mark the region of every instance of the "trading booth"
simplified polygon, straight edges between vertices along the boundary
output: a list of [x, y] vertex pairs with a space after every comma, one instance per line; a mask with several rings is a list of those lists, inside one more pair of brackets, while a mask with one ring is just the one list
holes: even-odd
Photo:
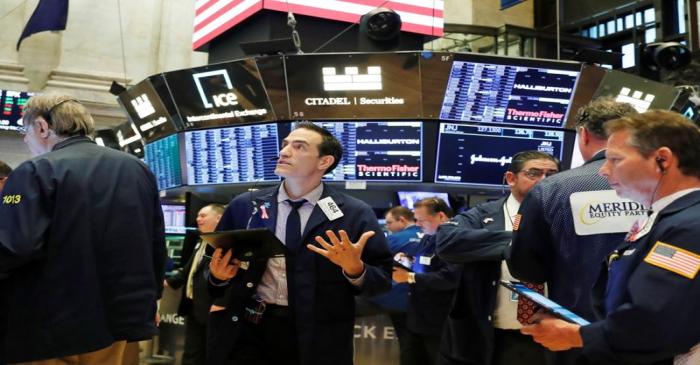
[[[130, 120], [112, 130], [119, 147], [142, 157], [156, 175], [164, 206], [170, 255], [175, 266], [188, 259], [188, 237], [196, 233], [194, 219], [199, 208], [208, 202], [228, 202], [235, 194], [280, 182], [274, 171], [281, 141], [299, 121], [311, 121], [327, 128], [342, 142], [345, 153], [337, 169], [324, 177], [328, 183], [370, 204], [380, 220], [388, 208], [400, 204], [410, 206], [419, 197], [440, 195], [458, 210], [502, 193], [503, 175], [514, 153], [524, 150], [538, 150], [557, 156], [565, 168], [577, 163], [575, 156], [575, 132], [572, 128], [575, 109], [597, 96], [610, 95], [642, 111], [650, 108], [679, 110], [687, 103], [677, 89], [628, 74], [578, 63], [477, 54], [414, 51], [386, 53], [303, 54], [255, 57], [152, 75], [118, 96]], [[392, 362], [398, 355], [395, 335], [387, 319], [376, 317], [358, 317], [356, 328], [356, 362], [360, 364]], [[164, 312], [160, 342], [161, 351], [172, 355], [182, 348], [182, 319], [174, 315], [179, 294], [169, 291], [160, 310]]]

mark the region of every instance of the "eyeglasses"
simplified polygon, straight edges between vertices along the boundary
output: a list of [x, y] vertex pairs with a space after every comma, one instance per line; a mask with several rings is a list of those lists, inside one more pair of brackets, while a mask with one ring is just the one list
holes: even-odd
[[545, 169], [545, 170], [537, 168], [529, 168], [531, 169], [522, 170], [518, 172], [523, 172], [527, 177], [533, 179], [543, 177], [548, 177], [555, 174], [559, 172], [558, 170], [554, 169]]

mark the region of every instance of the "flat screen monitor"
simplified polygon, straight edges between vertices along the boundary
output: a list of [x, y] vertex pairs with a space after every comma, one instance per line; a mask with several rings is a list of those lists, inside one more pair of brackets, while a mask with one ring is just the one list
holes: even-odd
[[418, 182], [422, 181], [422, 122], [412, 121], [395, 122], [391, 121], [373, 121], [371, 122], [314, 122], [330, 131], [340, 142], [343, 148], [343, 156], [338, 166], [335, 170], [323, 177], [326, 181], [364, 180], [369, 181]]
[[440, 119], [464, 122], [521, 125], [535, 127], [563, 128], [580, 71], [580, 65], [571, 63], [560, 63], [537, 60], [510, 59], [499, 57], [487, 57], [472, 55], [461, 55], [455, 54], [440, 113]]
[[398, 191], [399, 203], [406, 208], [413, 210], [414, 208], [414, 204], [419, 201], [426, 198], [437, 198], [441, 199], [449, 206], [450, 206], [448, 193], [440, 192], [409, 191]]
[[172, 134], [182, 128], [174, 120], [171, 113], [166, 107], [154, 85], [154, 83], [159, 85], [163, 83], [162, 75], [156, 75], [148, 78], [119, 94], [118, 99], [124, 109], [140, 135], [146, 142], [150, 142]]
[[0, 90], [0, 99], [2, 103], [2, 111], [0, 114], [0, 130], [6, 130], [21, 131], [23, 127], [22, 121], [23, 109], [28, 99], [35, 94], [30, 92], [6, 90]]
[[274, 172], [280, 144], [280, 130], [284, 128], [284, 124], [269, 123], [256, 125], [229, 127], [203, 130], [185, 131], [186, 176], [188, 185], [238, 183], [249, 183], [281, 180]]
[[196, 128], [200, 129], [235, 124], [256, 122], [276, 119], [272, 109], [255, 60], [251, 58], [243, 60], [209, 65], [196, 68], [167, 72], [164, 76], [175, 104], [186, 129]]
[[607, 70], [605, 75], [602, 79], [593, 97], [593, 99], [604, 96], [610, 96], [619, 102], [624, 102], [633, 106], [637, 111], [641, 113], [651, 109], [658, 109], [669, 110], [674, 104], [681, 91], [671, 86], [620, 71], [612, 70]]
[[535, 150], [547, 153], [561, 160], [564, 146], [565, 132], [557, 130], [540, 130], [534, 129], [441, 123], [439, 128], [435, 183], [467, 184], [478, 186], [501, 186], [503, 182], [503, 176], [511, 162], [511, 157], [518, 152], [529, 150]]
[[161, 204], [164, 218], [165, 230], [166, 234], [186, 234], [186, 210], [185, 205], [175, 204]]
[[175, 134], [150, 143], [145, 145], [145, 162], [155, 175], [159, 190], [163, 190], [182, 185], [179, 142], [177, 134]]
[[130, 121], [126, 121], [114, 127], [113, 130], [117, 140], [117, 142], [121, 150], [125, 152], [130, 153], [140, 158], [144, 158], [144, 145], [143, 140], [135, 124]]
[[380, 119], [415, 118], [421, 115], [421, 89], [418, 52], [404, 53], [307, 54], [300, 56], [287, 56], [285, 62], [291, 118], [306, 119]]

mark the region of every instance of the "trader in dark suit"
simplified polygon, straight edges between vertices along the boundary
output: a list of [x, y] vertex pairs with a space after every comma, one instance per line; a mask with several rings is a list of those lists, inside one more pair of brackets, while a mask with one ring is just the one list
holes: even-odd
[[495, 365], [522, 364], [535, 365], [544, 363], [544, 349], [517, 330], [523, 326], [517, 319], [518, 299], [508, 290], [498, 284], [500, 280], [512, 280], [504, 260], [512, 236], [511, 232], [520, 203], [531, 189], [545, 177], [558, 172], [557, 162], [551, 155], [536, 151], [525, 151], [514, 155], [505, 177], [511, 192], [507, 197], [494, 201], [481, 204], [457, 216], [450, 222], [441, 226], [437, 234], [437, 255], [447, 262], [461, 264], [462, 270], [458, 288], [443, 334], [441, 353], [441, 363], [447, 365]]
[[594, 364], [700, 364], [700, 318], [697, 313], [700, 296], [700, 239], [700, 163], [700, 129], [678, 113], [657, 110], [611, 121], [605, 127], [609, 134], [605, 163], [599, 171], [619, 195], [650, 207], [649, 215], [642, 216], [618, 247], [599, 265], [600, 275], [594, 290], [596, 307], [601, 316], [592, 324], [581, 326], [543, 315], [539, 323], [525, 327], [522, 331], [553, 351], [581, 348], [584, 355]]
[[444, 200], [437, 198], [426, 198], [414, 203], [414, 215], [416, 219], [416, 223], [423, 231], [424, 235], [414, 253], [405, 252], [399, 255], [405, 254], [412, 263], [411, 272], [398, 267], [394, 268], [393, 278], [396, 283], [409, 283], [409, 296], [407, 312], [407, 329], [403, 344], [410, 355], [406, 356], [408, 361], [401, 365], [424, 364], [438, 365], [440, 341], [442, 331], [457, 283], [459, 267], [455, 265], [450, 265], [435, 256], [435, 234], [439, 225], [448, 221], [453, 215], [452, 211]]
[[336, 191], [321, 182], [322, 176], [335, 168], [342, 154], [342, 147], [329, 131], [310, 123], [300, 123], [283, 142], [275, 172], [286, 179], [282, 184], [237, 196], [229, 205], [217, 229], [222, 230], [267, 227], [290, 249], [285, 257], [230, 262], [231, 252], [216, 251], [210, 265], [210, 289], [214, 295], [228, 294], [222, 310], [210, 313], [208, 364], [320, 364], [349, 365], [353, 364], [354, 296], [358, 294], [373, 295], [389, 290], [392, 257], [373, 211], [367, 204]]
[[[590, 217], [584, 221], [581, 214], [586, 212], [585, 207], [595, 203], [597, 207], [614, 206], [622, 202], [614, 193], [605, 179], [596, 173], [604, 162], [606, 137], [604, 126], [607, 121], [621, 117], [636, 114], [636, 110], [629, 104], [617, 102], [610, 98], [599, 98], [579, 109], [576, 116], [576, 124], [580, 151], [586, 163], [582, 166], [557, 174], [535, 186], [522, 203], [519, 214], [520, 225], [514, 232], [510, 255], [507, 261], [510, 271], [516, 278], [533, 283], [548, 283], [548, 297], [590, 321], [595, 318], [590, 292], [598, 275], [597, 264], [616, 247], [635, 218], [625, 214], [639, 214], [634, 211], [622, 211], [606, 217]], [[566, 353], [546, 354], [552, 357], [552, 364], [561, 365], [586, 364], [586, 360], [577, 354], [576, 350]], [[631, 221], [625, 224], [624, 219], [630, 217]]]
[[[206, 325], [213, 300], [208, 291], [208, 282], [205, 270], [209, 264], [209, 258], [215, 249], [200, 240], [195, 247], [195, 252], [181, 269], [176, 270], [170, 277], [166, 278], [165, 285], [175, 289], [183, 287], [180, 303], [178, 307], [178, 314], [185, 317], [185, 344], [182, 359], [182, 365], [194, 365], [205, 364], [206, 358], [206, 340], [207, 336]], [[220, 204], [209, 204], [199, 210], [196, 220], [199, 233], [209, 233], [214, 231], [223, 214], [225, 207]]]

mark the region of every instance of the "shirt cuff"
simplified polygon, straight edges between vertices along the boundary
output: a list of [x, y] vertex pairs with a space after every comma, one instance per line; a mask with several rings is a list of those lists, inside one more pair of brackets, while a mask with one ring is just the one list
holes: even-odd
[[226, 286], [228, 285], [230, 280], [225, 280], [223, 281], [218, 279], [209, 273], [208, 275], [210, 284], [216, 287], [221, 287]]
[[353, 286], [358, 287], [362, 286], [364, 282], [366, 270], [366, 266], [365, 264], [363, 271], [359, 277], [353, 278], [349, 277], [341, 268], [342, 273], [345, 277]]

